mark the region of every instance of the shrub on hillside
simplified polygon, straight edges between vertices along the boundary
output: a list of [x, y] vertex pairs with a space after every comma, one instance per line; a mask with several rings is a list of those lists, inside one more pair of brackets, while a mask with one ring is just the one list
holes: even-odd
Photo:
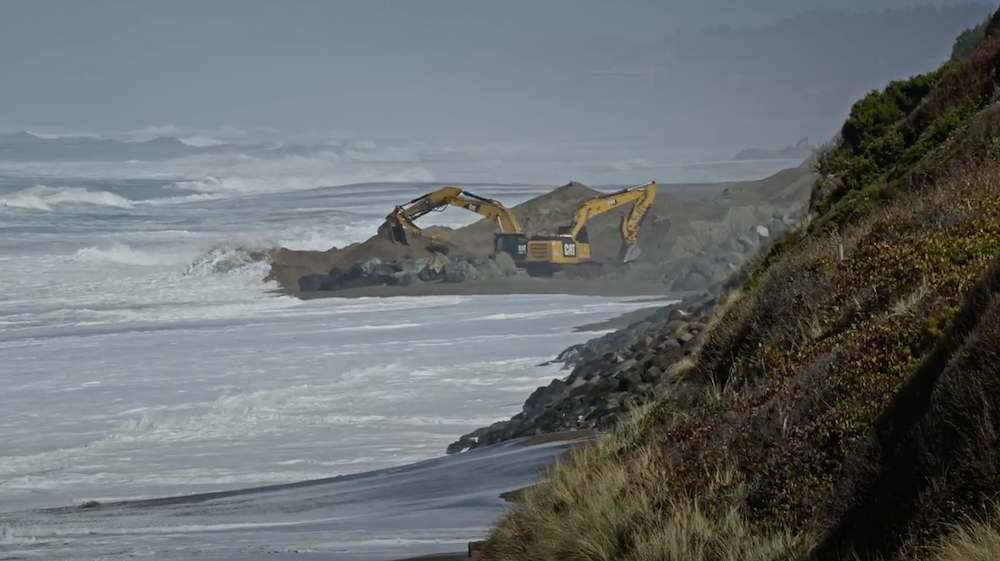
[[977, 25], [962, 32], [956, 39], [953, 45], [950, 60], [955, 61], [965, 60], [972, 54], [978, 45], [985, 37], [991, 21], [991, 17], [985, 17], [982, 22]]
[[816, 169], [822, 175], [810, 200], [810, 225], [807, 232], [792, 233], [768, 247], [745, 276], [750, 287], [755, 286], [765, 271], [789, 250], [798, 246], [805, 233], [842, 230], [847, 226], [858, 222], [905, 187], [933, 185], [944, 166], [942, 161], [955, 155], [945, 152], [939, 157], [934, 157], [969, 121], [971, 117], [992, 103], [996, 93], [1000, 68], [1000, 38], [995, 31], [1000, 25], [1000, 10], [990, 20], [985, 37], [968, 57], [960, 61], [947, 63], [938, 69], [903, 80], [894, 80], [881, 90], [874, 90], [854, 104], [834, 142], [825, 146], [816, 159]]

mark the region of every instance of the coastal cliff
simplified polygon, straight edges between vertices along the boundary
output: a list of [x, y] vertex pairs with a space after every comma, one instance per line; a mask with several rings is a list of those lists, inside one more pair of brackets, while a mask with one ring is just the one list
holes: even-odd
[[1000, 557], [1000, 505], [992, 499], [1000, 490], [1000, 363], [995, 352], [1000, 343], [1000, 94], [1000, 12], [996, 12], [976, 43], [934, 71], [891, 83], [855, 102], [836, 139], [819, 150], [808, 214], [789, 231], [745, 263], [721, 287], [718, 295], [688, 304], [679, 327], [668, 311], [642, 334], [642, 345], [598, 357], [576, 357], [572, 382], [531, 396], [526, 411], [557, 398], [575, 400], [574, 387], [599, 388], [581, 399], [618, 392], [644, 396], [640, 402], [621, 406], [599, 424], [607, 429], [594, 445], [576, 449], [518, 497], [520, 503], [496, 521], [480, 551], [484, 560], [654, 559], [837, 560], [985, 559]]

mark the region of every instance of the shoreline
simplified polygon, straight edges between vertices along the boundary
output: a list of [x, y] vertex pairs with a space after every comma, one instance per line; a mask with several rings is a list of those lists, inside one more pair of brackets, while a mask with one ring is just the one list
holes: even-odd
[[[573, 328], [573, 332], [587, 332], [616, 331], [642, 321], [665, 306], [664, 305], [646, 307], [623, 313], [607, 320], [581, 325]], [[525, 445], [541, 444], [549, 442], [579, 440], [579, 443], [568, 449], [564, 454], [576, 447], [596, 438], [601, 433], [596, 429], [581, 429], [561, 432], [547, 433], [522, 438]], [[478, 559], [477, 551], [485, 536], [480, 536], [479, 540], [470, 540], [466, 551], [447, 551], [431, 554], [388, 559], [383, 561], [453, 561]], [[499, 493], [499, 498], [507, 503], [517, 503], [524, 491], [537, 484], [537, 483]], [[688, 296], [701, 295], [704, 291], [684, 293], [675, 293], [668, 299], [682, 301]], [[653, 297], [639, 301], [662, 302], [662, 298]]]
[[513, 279], [495, 280], [481, 280], [458, 283], [435, 282], [408, 287], [381, 285], [331, 291], [303, 292], [282, 288], [269, 289], [265, 293], [277, 296], [290, 296], [303, 301], [336, 298], [350, 299], [443, 296], [565, 295], [610, 298], [639, 298], [633, 303], [649, 303], [653, 305], [622, 313], [606, 320], [578, 325], [572, 328], [573, 333], [588, 333], [611, 332], [626, 328], [645, 319], [666, 306], [665, 301], [678, 302], [701, 296], [707, 291], [671, 291], [664, 284], [645, 281], [626, 281], [583, 279], [542, 279], [525, 277]]
[[[528, 446], [553, 442], [572, 441], [579, 441], [575, 445], [567, 449], [563, 454], [568, 453], [577, 446], [584, 445], [600, 433], [594, 429], [581, 429], [578, 430], [550, 433], [527, 437], [523, 438], [523, 445]], [[387, 559], [382, 561], [451, 561], [477, 559], [478, 555], [473, 554], [476, 545], [482, 542], [478, 540], [471, 540], [467, 551], [459, 551], [443, 552], [417, 556]], [[525, 490], [537, 484], [527, 486], [499, 493], [499, 498], [508, 503], [517, 502], [519, 495]]]
[[[548, 279], [518, 278], [492, 281], [476, 281], [461, 283], [429, 283], [413, 287], [375, 286], [326, 292], [306, 293], [275, 288], [270, 293], [296, 297], [303, 301], [326, 298], [340, 298], [349, 299], [372, 298], [413, 297], [444, 295], [496, 296], [528, 294], [538, 294], [607, 297], [638, 297], [638, 302], [652, 305], [621, 313], [606, 320], [574, 326], [573, 333], [586, 333], [611, 332], [626, 328], [642, 320], [668, 305], [665, 301], [682, 301], [694, 295], [701, 295], [704, 291], [675, 292], [661, 284], [646, 282], [617, 282], [613, 280], [573, 279]], [[554, 442], [579, 440], [567, 452], [599, 435], [595, 428], [526, 436], [521, 441], [527, 446]], [[475, 559], [477, 546], [485, 536], [470, 540], [468, 549], [461, 551], [445, 551], [437, 553], [387, 559], [383, 561], [453, 561]], [[517, 502], [520, 494], [531, 485], [498, 493], [498, 498], [507, 503]]]
[[607, 332], [614, 331], [625, 328], [634, 323], [639, 322], [651, 315], [663, 306], [657, 306], [655, 307], [648, 307], [623, 313], [618, 316], [602, 321], [577, 326], [572, 329], [573, 333], [592, 332]]
[[332, 291], [302, 292], [278, 288], [270, 290], [270, 294], [290, 296], [303, 300], [330, 298], [370, 298], [439, 296], [555, 295], [610, 297], [648, 297], [651, 302], [666, 299], [682, 298], [689, 293], [672, 291], [665, 285], [653, 282], [604, 280], [556, 280], [525, 278], [499, 280], [473, 281], [458, 283], [430, 283], [407, 287], [382, 285]]
[[477, 281], [461, 283], [430, 283], [413, 287], [376, 286], [342, 290], [304, 293], [279, 289], [269, 290], [270, 294], [290, 296], [306, 301], [318, 299], [338, 298], [349, 299], [442, 296], [562, 295], [612, 298], [637, 297], [636, 303], [649, 303], [654, 305], [622, 313], [606, 320], [578, 325], [572, 328], [573, 333], [593, 333], [617, 331], [641, 321], [666, 306], [665, 301], [681, 302], [687, 298], [702, 296], [706, 291], [669, 291], [664, 285], [646, 282], [557, 281], [528, 279]]
[[[588, 332], [612, 332], [627, 328], [646, 319], [669, 304], [646, 307], [623, 313], [607, 320], [580, 325], [573, 328], [573, 333]], [[671, 293], [666, 300], [675, 300], [680, 303], [686, 298], [692, 296], [696, 297], [705, 294], [701, 292]], [[663, 302], [664, 299], [651, 299], [650, 302]]]

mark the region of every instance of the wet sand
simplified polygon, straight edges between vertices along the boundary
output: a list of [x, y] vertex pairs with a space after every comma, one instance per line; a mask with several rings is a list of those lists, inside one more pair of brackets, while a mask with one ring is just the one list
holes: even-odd
[[[522, 442], [529, 445], [565, 441], [580, 440], [580, 446], [600, 434], [594, 429], [584, 429], [582, 430], [570, 431], [548, 434], [544, 434], [526, 438]], [[423, 556], [389, 560], [390, 561], [452, 561], [474, 559], [478, 558], [476, 554], [470, 555], [470, 550], [459, 552], [447, 552]], [[508, 502], [517, 502], [522, 492], [531, 486], [501, 493], [499, 497]], [[477, 542], [473, 542], [473, 547], [469, 549], [474, 549]]]
[[442, 554], [435, 554], [427, 556], [416, 557], [399, 560], [397, 561], [450, 561], [474, 559], [476, 557], [470, 557], [467, 552], [460, 552], [462, 553]]
[[632, 324], [642, 320], [663, 306], [657, 306], [632, 311], [624, 313], [620, 316], [603, 321], [579, 326], [573, 328], [573, 332], [589, 332], [612, 331], [625, 328]]
[[644, 308], [624, 313], [619, 316], [603, 321], [578, 326], [573, 329], [574, 332], [592, 332], [613, 331], [626, 328], [635, 323], [641, 322], [651, 315], [666, 305], [661, 303], [665, 300], [675, 300], [680, 301], [690, 296], [699, 297], [705, 293], [702, 291], [692, 291], [688, 292], [674, 292], [670, 293], [664, 298], [652, 298], [647, 301], [658, 303], [659, 305]]
[[527, 277], [511, 279], [490, 281], [476, 281], [457, 283], [430, 283], [409, 287], [375, 286], [352, 289], [303, 293], [295, 291], [276, 290], [275, 293], [291, 295], [304, 300], [323, 298], [347, 298], [458, 295], [558, 294], [567, 295], [609, 297], [649, 296], [659, 300], [664, 298], [673, 299], [677, 293], [669, 291], [668, 287], [660, 283], [656, 283], [607, 279], [543, 279]]

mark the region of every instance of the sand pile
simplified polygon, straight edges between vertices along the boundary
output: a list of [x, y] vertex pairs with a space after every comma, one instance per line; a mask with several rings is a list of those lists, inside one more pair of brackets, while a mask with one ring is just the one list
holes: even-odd
[[[605, 277], [634, 282], [648, 282], [659, 290], [699, 290], [725, 276], [762, 242], [773, 229], [777, 233], [788, 228], [793, 221], [790, 217], [806, 205], [815, 176], [806, 166], [780, 172], [763, 180], [729, 184], [722, 195], [696, 201], [682, 199], [671, 194], [671, 190], [683, 190], [686, 186], [658, 185], [658, 194], [641, 227], [638, 244], [642, 252], [638, 262], [626, 271], [617, 268], [615, 261], [622, 244], [620, 224], [631, 208], [629, 204], [591, 219], [587, 223], [593, 259], [605, 265]], [[421, 223], [428, 243], [415, 240], [407, 247], [374, 235], [367, 241], [321, 252], [278, 249], [271, 252], [272, 264], [268, 280], [277, 280], [285, 291], [297, 293], [297, 279], [303, 275], [326, 273], [335, 267], [343, 269], [374, 258], [387, 262], [403, 259], [431, 258], [434, 254], [426, 248], [432, 234], [440, 234], [439, 243], [447, 247], [448, 254], [486, 258], [493, 253], [494, 233], [499, 231], [495, 222], [484, 218], [465, 227], [453, 229]], [[560, 226], [570, 223], [577, 207], [586, 200], [605, 194], [575, 181], [513, 207], [512, 211], [528, 235], [550, 233]]]
[[[408, 246], [396, 244], [385, 238], [374, 236], [368, 240], [339, 248], [332, 248], [326, 251], [291, 250], [284, 248], [279, 248], [270, 252], [272, 262], [269, 274], [265, 280], [276, 280], [284, 288], [288, 289], [297, 286], [297, 279], [303, 275], [315, 273], [325, 273], [336, 267], [346, 269], [355, 264], [360, 263], [376, 258], [388, 262], [403, 258], [431, 258], [434, 254], [426, 248], [426, 244], [413, 243]], [[447, 240], [439, 240], [437, 244], [447, 247], [449, 252], [465, 252], [466, 249]]]
[[[574, 211], [583, 201], [602, 194], [601, 192], [575, 181], [510, 208], [528, 235], [542, 233], [547, 230], [554, 230], [559, 226], [570, 222]], [[488, 248], [492, 247], [494, 233], [499, 230], [492, 220], [482, 219], [472, 224], [458, 229], [444, 229], [443, 236], [453, 240], [462, 239], [467, 245]]]
[[[448, 247], [449, 254], [460, 254], [484, 257], [493, 252], [493, 235], [499, 231], [495, 222], [484, 218], [470, 225], [456, 229], [421, 224], [428, 243], [419, 243], [415, 240], [408, 246], [396, 244], [373, 233], [373, 238], [341, 248], [332, 248], [324, 252], [292, 250], [281, 248], [271, 251], [272, 265], [267, 280], [276, 280], [286, 289], [294, 289], [300, 276], [315, 273], [324, 273], [335, 267], [345, 268], [376, 257], [387, 262], [402, 258], [430, 258], [434, 254], [426, 248], [432, 234], [441, 234], [437, 243]], [[571, 220], [573, 211], [582, 202], [601, 193], [580, 183], [572, 182], [553, 191], [515, 206], [512, 210], [526, 232], [531, 234], [554, 229]], [[607, 238], [604, 230], [617, 229], [617, 218], [611, 218], [612, 214], [622, 215], [620, 210], [600, 217], [590, 222], [589, 230]], [[611, 231], [612, 238], [610, 242], [592, 244], [596, 255], [614, 256], [620, 244], [620, 236]], [[613, 251], [605, 251], [605, 247], [614, 247]]]

